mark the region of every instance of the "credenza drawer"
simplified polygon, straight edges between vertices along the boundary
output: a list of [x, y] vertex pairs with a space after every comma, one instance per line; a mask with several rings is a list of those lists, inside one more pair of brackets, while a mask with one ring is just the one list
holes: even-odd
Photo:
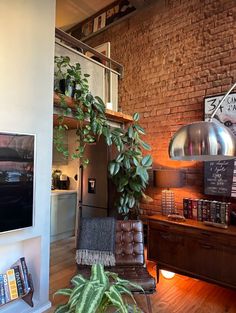
[[162, 217], [160, 220], [150, 220], [148, 223], [148, 258], [153, 261], [156, 261], [159, 267], [173, 269], [175, 272], [188, 275], [230, 287], [236, 288], [236, 272], [233, 267], [236, 263], [236, 237], [233, 232], [224, 232], [224, 230], [216, 231], [210, 227], [208, 228], [199, 226], [194, 227], [184, 224], [172, 223]]

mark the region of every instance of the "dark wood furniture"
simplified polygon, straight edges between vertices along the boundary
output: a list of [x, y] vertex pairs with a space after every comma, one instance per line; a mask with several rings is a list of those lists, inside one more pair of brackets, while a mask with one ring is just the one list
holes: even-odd
[[177, 273], [197, 278], [227, 287], [236, 288], [236, 226], [231, 226], [227, 229], [222, 229], [206, 226], [200, 222], [189, 220], [182, 222], [169, 221], [166, 216], [156, 215], [148, 217], [148, 259], [157, 263], [157, 269], [165, 269]]

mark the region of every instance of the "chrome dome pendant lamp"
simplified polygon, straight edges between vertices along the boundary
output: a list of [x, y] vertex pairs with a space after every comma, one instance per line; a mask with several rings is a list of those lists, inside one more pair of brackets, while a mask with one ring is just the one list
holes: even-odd
[[236, 82], [229, 90], [222, 99], [217, 106], [210, 117], [208, 121], [193, 122], [180, 128], [173, 136], [169, 144], [169, 155], [171, 159], [176, 160], [184, 160], [209, 161], [231, 159], [236, 158], [236, 138], [229, 128], [228, 128], [216, 120], [213, 121], [213, 118], [220, 107], [226, 98], [232, 90], [236, 87]]

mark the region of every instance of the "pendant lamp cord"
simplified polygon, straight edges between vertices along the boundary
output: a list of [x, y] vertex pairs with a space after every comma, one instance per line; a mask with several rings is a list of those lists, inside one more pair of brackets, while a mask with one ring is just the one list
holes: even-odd
[[209, 119], [210, 123], [211, 122], [219, 108], [220, 108], [221, 105], [230, 93], [236, 86], [236, 81], [234, 84], [228, 91], [224, 96], [217, 106], [216, 107]]

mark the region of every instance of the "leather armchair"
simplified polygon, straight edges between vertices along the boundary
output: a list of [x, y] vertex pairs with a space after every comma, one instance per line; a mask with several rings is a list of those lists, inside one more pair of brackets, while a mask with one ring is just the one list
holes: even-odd
[[[156, 284], [155, 280], [148, 272], [145, 265], [144, 249], [144, 245], [143, 226], [142, 222], [138, 220], [117, 220], [116, 225], [116, 247], [115, 249], [116, 265], [107, 269], [117, 273], [120, 277], [142, 286], [147, 302], [148, 312], [152, 313], [152, 309], [150, 299], [148, 295], [154, 293], [156, 289]], [[90, 274], [90, 269], [88, 266], [78, 265], [79, 272], [83, 275], [88, 277]], [[143, 293], [139, 291], [141, 290], [136, 290], [133, 288], [130, 290], [134, 293]]]

